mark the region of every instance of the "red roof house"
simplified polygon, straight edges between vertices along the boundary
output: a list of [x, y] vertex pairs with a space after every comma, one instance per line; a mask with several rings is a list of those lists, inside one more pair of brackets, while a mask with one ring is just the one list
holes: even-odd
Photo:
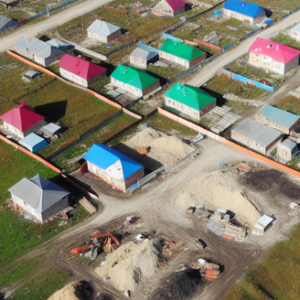
[[3, 126], [5, 130], [11, 134], [20, 138], [24, 138], [24, 137], [32, 132], [36, 131], [45, 124], [44, 117], [34, 112], [34, 109], [23, 102], [23, 103], [7, 112], [0, 117], [3, 121]]
[[83, 59], [66, 54], [63, 58], [59, 60], [60, 68], [60, 72], [61, 76], [75, 83], [86, 87], [90, 84], [98, 80], [102, 77], [105, 77], [106, 69]]
[[160, 2], [155, 5], [152, 9], [152, 13], [158, 16], [164, 16], [173, 17], [184, 12], [185, 12], [185, 5], [186, 3], [182, 0], [161, 0]]
[[271, 40], [269, 40], [258, 37], [250, 47], [249, 50], [249, 63], [255, 66], [259, 67], [284, 75], [289, 71], [299, 65], [299, 57], [300, 51], [282, 44], [277, 43]]

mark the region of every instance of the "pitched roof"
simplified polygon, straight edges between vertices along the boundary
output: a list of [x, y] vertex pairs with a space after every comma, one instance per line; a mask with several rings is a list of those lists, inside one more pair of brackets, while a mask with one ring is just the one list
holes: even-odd
[[224, 8], [250, 17], [255, 17], [255, 16], [257, 12], [261, 7], [257, 4], [255, 4], [243, 1], [237, 0], [227, 0], [224, 5]]
[[266, 147], [279, 138], [282, 134], [282, 133], [277, 130], [274, 129], [250, 119], [245, 119], [235, 127], [232, 131], [238, 134], [246, 137], [249, 139], [254, 141], [258, 143], [264, 147]]
[[293, 150], [297, 145], [297, 143], [291, 140], [287, 139], [285, 140], [279, 145], [282, 146], [289, 148], [291, 150]]
[[57, 185], [47, 179], [45, 179], [38, 174], [32, 178], [24, 178], [10, 188], [8, 191], [24, 201], [28, 205], [32, 207], [36, 212], [41, 214], [60, 200], [69, 194], [69, 192]]
[[185, 6], [186, 3], [184, 1], [180, 0], [165, 0], [171, 7], [174, 11], [180, 8], [186, 7]]
[[130, 54], [130, 56], [135, 57], [141, 58], [142, 59], [149, 60], [153, 58], [154, 57], [159, 55], [160, 54], [153, 51], [151, 51], [138, 47]]
[[104, 170], [105, 170], [110, 166], [120, 160], [122, 167], [123, 175], [124, 179], [125, 179], [137, 171], [143, 168], [144, 166], [135, 161], [118, 151], [105, 145], [99, 144], [94, 144], [91, 148], [86, 154], [83, 158]]
[[61, 68], [78, 76], [86, 80], [89, 80], [101, 73], [106, 72], [106, 69], [102, 67], [77, 57], [74, 57], [68, 54], [65, 54], [59, 61], [60, 68]]
[[28, 129], [30, 128], [37, 123], [45, 119], [44, 117], [34, 112], [34, 109], [26, 104], [24, 101], [23, 103], [16, 107], [10, 110], [1, 116], [0, 115], [0, 119], [13, 126], [22, 132], [24, 132]]
[[285, 127], [289, 128], [295, 124], [300, 118], [300, 116], [272, 106], [270, 105], [266, 105], [256, 114], [260, 114], [266, 117], [270, 121], [281, 125]]
[[271, 40], [264, 39], [259, 37], [256, 38], [256, 39], [250, 47], [248, 51], [257, 55], [261, 54], [267, 56], [271, 57], [274, 61], [286, 64], [300, 54], [300, 51], [295, 49], [275, 42]]
[[152, 76], [147, 73], [140, 70], [137, 70], [133, 68], [126, 66], [122, 65], [118, 65], [118, 66], [111, 75], [112, 78], [130, 85], [142, 90], [143, 89], [155, 82], [159, 80], [158, 79]]
[[104, 36], [108, 36], [117, 31], [121, 28], [117, 26], [101, 20], [96, 19], [87, 29], [87, 31], [90, 32], [98, 34]]
[[188, 45], [176, 40], [168, 39], [167, 39], [159, 50], [168, 53], [186, 60], [190, 61], [198, 57], [202, 56], [205, 52], [197, 48]]
[[199, 110], [200, 110], [216, 100], [217, 99], [213, 97], [207, 93], [202, 90], [198, 88], [187, 85], [182, 85], [178, 83], [176, 83], [168, 92], [163, 95], [166, 97], [168, 97], [176, 101], [186, 105], [194, 109]]
[[12, 20], [2, 15], [0, 15], [0, 30], [5, 26], [11, 21], [12, 21]]
[[298, 24], [291, 29], [291, 31], [293, 31], [299, 33], [300, 33], [300, 23]]
[[19, 144], [26, 148], [32, 152], [34, 152], [42, 148], [47, 146], [47, 142], [45, 139], [34, 133], [31, 133], [25, 137], [21, 140], [20, 139]]

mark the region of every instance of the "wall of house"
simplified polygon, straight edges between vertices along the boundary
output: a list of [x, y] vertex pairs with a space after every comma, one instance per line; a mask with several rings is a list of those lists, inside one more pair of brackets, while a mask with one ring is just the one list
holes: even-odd
[[295, 41], [300, 41], [300, 33], [295, 31], [291, 31], [290, 33], [290, 37], [294, 38], [295, 39], [297, 40]]
[[48, 123], [44, 120], [42, 120], [38, 122], [24, 132], [24, 137], [28, 135], [33, 132], [37, 132], [40, 128], [46, 125]]
[[88, 87], [88, 81], [72, 73], [61, 68], [60, 69], [60, 75], [64, 78], [70, 81], [85, 87]]
[[101, 42], [106, 43], [107, 43], [107, 37], [105, 36], [100, 35], [95, 33], [89, 32], [88, 33], [88, 37], [94, 39], [95, 39]]
[[270, 57], [263, 55], [256, 55], [253, 53], [249, 53], [249, 63], [253, 65], [253, 66], [260, 67], [266, 70], [270, 70], [275, 72], [281, 75], [284, 75], [285, 71], [285, 67], [283, 63], [276, 62]]
[[163, 51], [159, 51], [159, 57], [175, 63], [176, 63], [185, 67], [188, 68], [190, 67], [189, 63], [190, 62], [186, 60], [173, 55], [165, 52]]
[[132, 63], [132, 64], [144, 69], [148, 68], [147, 67], [147, 61], [144, 59], [138, 57], [130, 56], [130, 63]]
[[190, 67], [191, 67], [200, 63], [206, 59], [207, 55], [207, 53], [204, 53], [203, 55], [194, 59], [190, 61]]
[[112, 84], [125, 90], [131, 93], [136, 96], [140, 97], [144, 95], [143, 94], [142, 90], [141, 90], [130, 85], [126, 84], [111, 77], [111, 84]]
[[3, 33], [4, 34], [9, 31], [17, 27], [18, 27], [18, 23], [13, 21], [11, 21], [8, 23], [0, 29], [0, 37]]
[[157, 81], [156, 81], [150, 85], [143, 89], [143, 95], [146, 95], [150, 93], [156, 89], [160, 87], [160, 83], [158, 79]]
[[125, 179], [125, 186], [126, 190], [130, 187], [136, 183], [138, 183], [136, 182], [144, 177], [144, 168], [142, 168]]
[[200, 112], [200, 116], [202, 116], [209, 112], [211, 110], [215, 107], [216, 107], [216, 100], [212, 102], [203, 108], [202, 108]]
[[260, 8], [257, 12], [253, 20], [253, 24], [255, 24], [259, 23], [265, 19], [266, 17], [265, 10], [262, 8]]
[[277, 154], [279, 158], [287, 162], [288, 160], [289, 162], [292, 158], [292, 150], [290, 148], [286, 147], [283, 145], [279, 144], [277, 148]]
[[161, 16], [165, 16], [174, 17], [175, 13], [168, 3], [167, 2], [162, 0], [152, 8], [152, 12], [154, 15]]
[[122, 30], [120, 27], [120, 29], [113, 33], [107, 37], [107, 42], [110, 42], [116, 39], [120, 36], [122, 35]]
[[53, 205], [43, 212], [42, 213], [42, 218], [44, 222], [48, 220], [48, 219], [52, 217], [56, 214], [60, 212], [69, 206], [69, 195], [67, 195], [67, 196], [61, 199]]
[[3, 126], [5, 130], [6, 130], [14, 136], [14, 135], [20, 138], [20, 139], [24, 138], [24, 133], [19, 130], [10, 124], [9, 124], [5, 122], [3, 122]]
[[292, 69], [298, 66], [299, 62], [299, 56], [298, 54], [295, 58], [290, 61], [285, 65], [284, 74], [285, 74], [291, 70]]
[[236, 141], [247, 146], [248, 147], [253, 149], [264, 154], [266, 154], [267, 150], [267, 148], [265, 147], [253, 140], [251, 140], [245, 136], [239, 134], [234, 131], [234, 128], [231, 132], [231, 138]]
[[243, 22], [252, 24], [254, 23], [254, 19], [252, 17], [246, 16], [240, 13], [230, 10], [223, 8], [223, 13], [225, 16], [229, 16], [229, 17], [237, 19]]

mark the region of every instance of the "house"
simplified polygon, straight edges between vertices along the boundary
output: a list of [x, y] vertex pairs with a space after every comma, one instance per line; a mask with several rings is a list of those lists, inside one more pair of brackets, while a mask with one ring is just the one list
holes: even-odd
[[257, 37], [253, 44], [249, 47], [249, 62], [251, 65], [275, 72], [281, 75], [284, 75], [299, 64], [299, 57], [300, 51], [290, 47], [277, 43], [273, 41]]
[[8, 190], [11, 194], [12, 200], [15, 204], [19, 206], [28, 213], [32, 215], [35, 219], [42, 223], [43, 223], [56, 214], [61, 212], [69, 206], [69, 201], [68, 201], [70, 193], [64, 189], [48, 180], [43, 178], [38, 173], [35, 177], [31, 178], [24, 178], [14, 185]]
[[159, 53], [158, 51], [154, 51], [143, 49], [144, 48], [137, 47], [130, 55], [130, 63], [137, 66], [138, 67], [143, 69], [147, 69], [147, 66], [151, 63], [155, 63], [159, 58]]
[[57, 60], [61, 58], [65, 53], [59, 49], [51, 45], [36, 38], [32, 37], [23, 37], [15, 44], [14, 49], [17, 53], [38, 63], [44, 66], [47, 66]]
[[4, 16], [0, 15], [0, 36], [4, 34], [10, 30], [14, 29], [14, 28], [18, 27], [18, 23]]
[[137, 181], [144, 177], [144, 167], [140, 164], [126, 156], [120, 152], [107, 146], [100, 144], [94, 144], [91, 148], [86, 154], [83, 158], [87, 161], [87, 165], [88, 171], [94, 174], [99, 177], [104, 181], [114, 187], [124, 192], [126, 192], [129, 188], [133, 186], [137, 186]]
[[65, 43], [58, 39], [54, 38], [47, 41], [46, 42], [46, 43], [63, 51], [70, 54], [72, 53], [75, 47], [74, 45], [68, 44]]
[[181, 0], [162, 0], [156, 4], [152, 9], [152, 12], [154, 15], [168, 17], [173, 17], [184, 12], [185, 12], [185, 2]]
[[150, 75], [144, 71], [139, 70], [126, 66], [122, 65], [118, 65], [118, 66], [111, 75], [111, 84], [112, 84], [123, 89], [136, 96], [141, 97], [150, 93], [160, 87], [160, 83], [158, 79]]
[[204, 61], [206, 57], [206, 53], [199, 49], [195, 47], [185, 44], [182, 42], [177, 40], [167, 39], [168, 40], [164, 41], [162, 46], [159, 50], [159, 57], [178, 64], [183, 66], [186, 68], [188, 68], [200, 63], [200, 62]]
[[255, 117], [255, 121], [266, 125], [270, 127], [280, 131], [286, 134], [289, 134], [292, 129], [298, 124], [300, 123], [300, 116], [294, 114], [280, 109], [269, 105], [265, 105], [260, 111], [256, 113]]
[[295, 40], [296, 38], [296, 41], [300, 42], [300, 22], [299, 24], [293, 27], [290, 31], [290, 37], [294, 38]]
[[231, 138], [236, 141], [263, 154], [268, 154], [281, 142], [283, 134], [279, 131], [269, 127], [250, 119], [245, 119], [235, 127], [231, 132]]
[[38, 131], [41, 127], [45, 125], [44, 117], [34, 112], [34, 109], [24, 102], [16, 107], [10, 110], [1, 116], [0, 117], [3, 121], [3, 129], [12, 135], [17, 137], [17, 138], [21, 139], [33, 132]]
[[171, 108], [173, 108], [182, 113], [194, 119], [199, 120], [206, 113], [212, 109], [216, 106], [216, 99], [207, 93], [202, 90], [198, 88], [187, 85], [183, 85], [176, 83], [168, 92], [164, 94], [165, 100], [165, 105]]
[[223, 15], [240, 20], [240, 21], [251, 24], [251, 25], [259, 23], [265, 19], [266, 17], [265, 11], [262, 7], [257, 4], [255, 4], [243, 1], [237, 0], [227, 0], [224, 5], [223, 11]]
[[2, 4], [7, 10], [10, 6], [11, 7], [15, 6], [19, 4], [19, 0], [0, 0], [0, 4]]
[[101, 20], [95, 20], [87, 29], [87, 33], [89, 38], [95, 39], [100, 41], [104, 43], [108, 43], [116, 39], [122, 35], [122, 30], [121, 28], [117, 26]]
[[106, 76], [106, 69], [83, 59], [82, 58], [74, 57], [66, 53], [59, 61], [60, 69], [60, 75], [64, 78], [79, 85], [86, 87]]
[[35, 152], [47, 146], [47, 142], [45, 139], [34, 133], [31, 133], [19, 141], [19, 144], [25, 148], [32, 152]]
[[296, 142], [293, 141], [289, 139], [287, 139], [281, 143], [277, 146], [277, 157], [285, 162], [292, 160], [292, 158], [298, 154], [299, 154], [299, 150], [298, 150]]

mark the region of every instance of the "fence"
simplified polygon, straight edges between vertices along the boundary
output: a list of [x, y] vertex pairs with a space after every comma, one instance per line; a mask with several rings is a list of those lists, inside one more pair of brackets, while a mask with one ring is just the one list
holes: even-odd
[[158, 49], [154, 48], [150, 46], [146, 45], [139, 41], [138, 44], [139, 47], [148, 51], [157, 53], [158, 55], [159, 53]]
[[195, 71], [198, 67], [198, 65], [197, 65], [195, 66], [194, 66], [187, 70], [177, 76], [175, 77], [177, 78], [172, 79], [171, 82], [173, 82], [182, 77]]
[[204, 11], [194, 15], [186, 19], [189, 21], [202, 15], [207, 13], [208, 12], [209, 12], [217, 7], [221, 4], [223, 4], [226, 0], [219, 2], [215, 5]]
[[158, 173], [159, 173], [165, 170], [165, 166], [163, 166], [158, 169], [147, 175], [140, 180], [138, 181], [138, 185], [139, 187], [143, 185], [153, 179], [157, 177]]
[[217, 51], [221, 52], [221, 47], [215, 45], [202, 41], [196, 39], [192, 39], [194, 40], [192, 41], [196, 43], [212, 49]]
[[166, 33], [167, 32], [163, 32], [163, 38], [167, 39], [171, 39], [176, 40], [182, 42], [184, 41], [181, 39]]
[[241, 75], [236, 74], [230, 71], [225, 69], [226, 68], [222, 68], [218, 70], [220, 73], [225, 75], [232, 79], [232, 80], [236, 80], [248, 85], [254, 85], [259, 88], [272, 92], [274, 91], [274, 87], [268, 86], [264, 84], [254, 80], [249, 79]]

